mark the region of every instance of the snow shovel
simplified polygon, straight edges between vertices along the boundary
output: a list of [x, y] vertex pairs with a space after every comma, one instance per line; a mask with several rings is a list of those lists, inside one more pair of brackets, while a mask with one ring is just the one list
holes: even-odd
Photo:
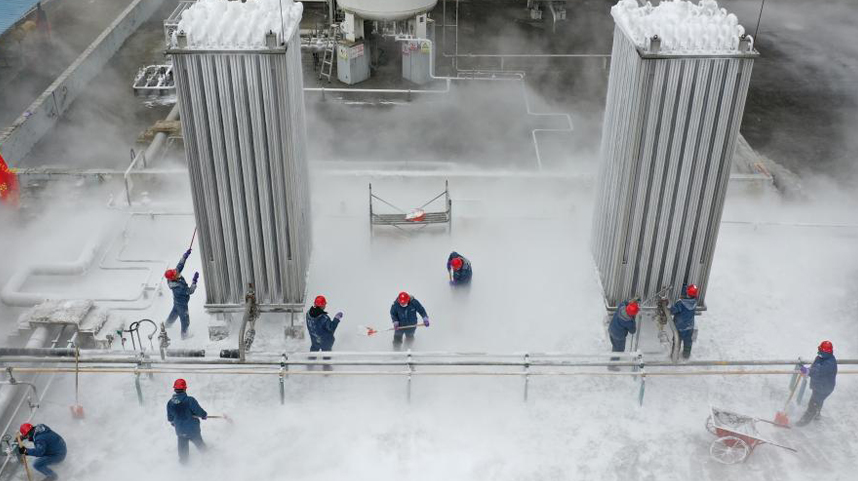
[[[27, 459], [27, 455], [18, 455], [25, 468], [26, 473], [28, 481], [33, 481], [32, 475]], [[23, 443], [20, 432], [16, 434], [16, 439], [18, 447], [23, 447]]]
[[380, 332], [384, 332], [391, 331], [408, 329], [425, 326], [421, 323], [407, 326], [401, 326], [398, 328], [393, 328], [393, 327], [385, 329], [380, 330], [380, 331], [368, 326], [359, 326], [366, 330], [365, 335], [368, 336], [372, 336]]
[[221, 414], [223, 415], [213, 415], [207, 416], [207, 419], [222, 419], [226, 420], [228, 424], [234, 424], [234, 420], [229, 416], [225, 414]]
[[776, 413], [773, 425], [774, 424], [783, 427], [790, 427], [790, 423], [789, 418], [786, 411], [790, 402], [794, 395], [798, 385], [800, 384], [800, 378], [804, 375], [801, 374], [791, 388], [789, 396], [784, 406], [783, 410]]
[[75, 404], [69, 407], [73, 418], [74, 419], [81, 420], [85, 418], [84, 409], [79, 403], [79, 348], [76, 348], [75, 353]]

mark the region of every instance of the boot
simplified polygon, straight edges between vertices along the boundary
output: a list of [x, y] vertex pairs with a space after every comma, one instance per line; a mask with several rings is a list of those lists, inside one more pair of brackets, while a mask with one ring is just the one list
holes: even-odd
[[801, 427], [807, 425], [808, 423], [819, 415], [820, 409], [819, 405], [816, 402], [812, 401], [808, 405], [808, 407], [806, 411], [799, 421], [796, 424], [797, 427]]

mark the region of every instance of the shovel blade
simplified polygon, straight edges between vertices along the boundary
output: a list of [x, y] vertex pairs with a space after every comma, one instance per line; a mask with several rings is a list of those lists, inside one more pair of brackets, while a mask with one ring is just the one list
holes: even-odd
[[84, 408], [80, 405], [73, 405], [69, 407], [73, 418], [76, 419], [80, 420], [85, 418]]
[[785, 412], [777, 412], [774, 421], [774, 423], [780, 426], [783, 426], [788, 427], [790, 424], [788, 416]]

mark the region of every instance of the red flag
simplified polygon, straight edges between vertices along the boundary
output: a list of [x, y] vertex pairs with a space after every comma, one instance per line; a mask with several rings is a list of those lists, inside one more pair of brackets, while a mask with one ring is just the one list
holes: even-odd
[[19, 188], [16, 174], [13, 169], [9, 169], [1, 154], [0, 156], [0, 202], [15, 206], [18, 206], [19, 196]]

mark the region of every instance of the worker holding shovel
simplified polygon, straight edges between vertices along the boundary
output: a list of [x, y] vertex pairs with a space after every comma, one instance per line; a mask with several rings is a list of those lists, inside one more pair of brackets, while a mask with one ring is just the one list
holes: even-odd
[[187, 382], [183, 379], [177, 379], [174, 383], [174, 394], [167, 404], [167, 419], [175, 429], [178, 441], [178, 451], [180, 464], [186, 463], [189, 455], [189, 443], [193, 442], [197, 449], [203, 453], [207, 448], [201, 436], [200, 419], [208, 419], [208, 414], [199, 404], [195, 398], [187, 395]]
[[404, 291], [400, 292], [390, 309], [390, 314], [393, 325], [394, 334], [393, 345], [395, 350], [399, 350], [403, 342], [403, 336], [405, 336], [405, 344], [409, 349], [413, 342], [417, 324], [417, 313], [421, 315], [424, 327], [429, 327], [430, 323], [427, 312], [419, 301]]
[[66, 445], [62, 437], [43, 424], [33, 425], [29, 423], [25, 423], [20, 426], [20, 433], [21, 437], [33, 443], [35, 447], [29, 448], [24, 447], [19, 438], [18, 453], [22, 456], [30, 456], [39, 458], [33, 464], [33, 468], [44, 475], [46, 480], [54, 480], [58, 479], [58, 475], [50, 468], [50, 465], [61, 463], [65, 458], [67, 453]]

